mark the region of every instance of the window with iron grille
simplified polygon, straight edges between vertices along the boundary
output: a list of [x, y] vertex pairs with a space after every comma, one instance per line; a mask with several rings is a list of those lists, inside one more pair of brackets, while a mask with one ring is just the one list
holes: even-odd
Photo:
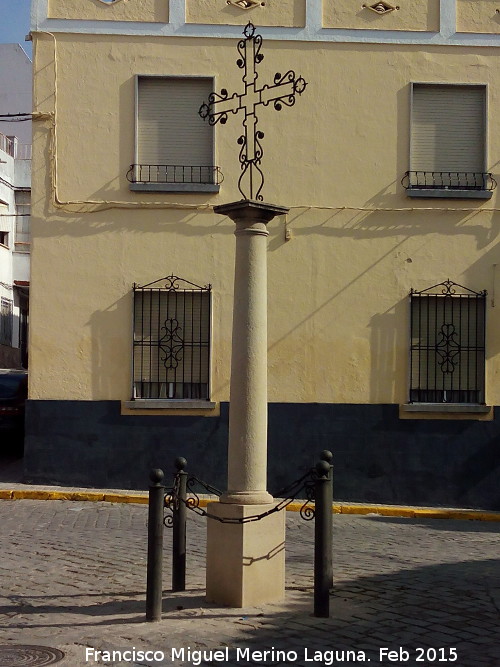
[[12, 344], [13, 312], [13, 302], [10, 300], [3, 297], [0, 300], [0, 344], [11, 346]]
[[421, 291], [410, 290], [411, 319], [410, 384], [410, 403], [439, 403], [484, 404], [485, 358], [485, 319], [486, 291], [476, 292], [448, 280]]
[[172, 275], [144, 286], [134, 285], [134, 317], [133, 398], [150, 399], [209, 399], [211, 296], [211, 285], [202, 287]]

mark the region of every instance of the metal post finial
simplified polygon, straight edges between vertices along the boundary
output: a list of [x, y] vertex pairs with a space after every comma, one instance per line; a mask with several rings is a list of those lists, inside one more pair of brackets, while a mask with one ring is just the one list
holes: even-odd
[[322, 451], [320, 455], [320, 459], [327, 462], [331, 465], [332, 465], [333, 459], [333, 455], [331, 451], [326, 449]]
[[179, 472], [184, 471], [187, 465], [187, 460], [183, 457], [177, 457], [174, 462], [174, 464], [176, 468]]
[[315, 468], [317, 473], [320, 478], [328, 477], [330, 473], [331, 466], [328, 462], [324, 460], [319, 460], [316, 464]]
[[150, 470], [150, 481], [155, 485], [161, 485], [162, 482], [164, 478], [164, 474], [162, 470], [158, 468], [157, 468]]

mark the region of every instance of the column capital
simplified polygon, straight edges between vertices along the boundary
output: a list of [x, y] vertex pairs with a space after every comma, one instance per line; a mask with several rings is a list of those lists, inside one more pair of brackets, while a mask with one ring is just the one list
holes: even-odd
[[275, 217], [279, 215], [283, 215], [289, 212], [289, 208], [256, 200], [245, 199], [225, 204], [214, 206], [214, 212], [228, 217], [235, 223], [248, 223], [252, 224], [256, 222], [267, 224]]

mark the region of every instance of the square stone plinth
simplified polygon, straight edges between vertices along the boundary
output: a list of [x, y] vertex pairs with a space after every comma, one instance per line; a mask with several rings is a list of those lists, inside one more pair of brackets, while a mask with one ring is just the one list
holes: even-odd
[[[268, 515], [257, 521], [239, 524], [222, 523], [215, 519], [207, 518], [207, 553], [206, 582], [207, 601], [233, 607], [245, 607], [283, 600], [285, 596], [285, 510]], [[257, 505], [240, 505], [216, 502], [208, 505], [207, 510], [209, 515], [233, 519], [259, 515], [272, 508], [275, 504]]]

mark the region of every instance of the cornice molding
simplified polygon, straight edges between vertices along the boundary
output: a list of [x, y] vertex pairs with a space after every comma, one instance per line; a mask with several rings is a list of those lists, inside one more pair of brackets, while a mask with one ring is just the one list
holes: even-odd
[[[484, 33], [456, 33], [456, 0], [440, 0], [440, 32], [388, 30], [338, 29], [322, 27], [322, 2], [306, 2], [306, 24], [304, 28], [270, 27], [259, 26], [259, 33], [267, 40], [286, 41], [373, 44], [425, 45], [431, 46], [500, 47], [500, 34]], [[169, 24], [126, 21], [98, 21], [48, 18], [48, 0], [32, 0], [31, 28], [33, 32], [45, 32], [75, 34], [99, 34], [131, 36], [236, 39], [241, 38], [241, 25], [198, 24], [185, 23], [186, 9], [185, 0], [171, 1], [169, 9], [170, 19]]]

